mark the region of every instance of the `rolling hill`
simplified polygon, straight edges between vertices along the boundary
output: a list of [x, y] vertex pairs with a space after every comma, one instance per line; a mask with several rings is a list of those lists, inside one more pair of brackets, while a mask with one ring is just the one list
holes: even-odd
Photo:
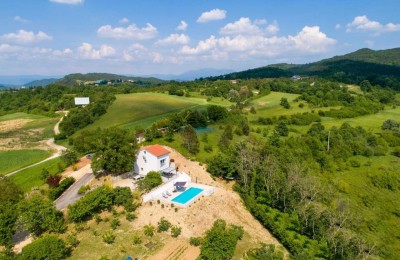
[[117, 80], [121, 80], [125, 81], [132, 80], [135, 84], [142, 85], [150, 85], [159, 84], [163, 82], [162, 80], [152, 77], [148, 78], [144, 77], [132, 77], [114, 74], [104, 73], [91, 73], [83, 74], [77, 73], [75, 74], [71, 74], [67, 75], [60, 79], [55, 82], [56, 84], [67, 85], [78, 85], [87, 82], [102, 80], [106, 81]]
[[374, 85], [388, 86], [396, 89], [400, 89], [400, 47], [393, 49], [375, 51], [368, 49], [362, 49], [342, 56], [338, 56], [307, 64], [296, 65], [292, 64], [276, 64], [244, 71], [232, 73], [220, 76], [207, 78], [211, 80], [226, 79], [270, 78], [289, 77], [294, 75], [309, 76], [317, 76], [336, 81], [353, 84], [358, 84], [364, 80], [368, 80]]

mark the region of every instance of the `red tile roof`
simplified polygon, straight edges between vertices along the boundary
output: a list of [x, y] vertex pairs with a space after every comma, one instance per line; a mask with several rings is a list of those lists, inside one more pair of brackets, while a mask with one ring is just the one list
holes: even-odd
[[171, 153], [170, 152], [170, 151], [161, 146], [156, 144], [157, 145], [153, 145], [145, 146], [144, 149], [145, 150], [158, 157], [163, 155]]

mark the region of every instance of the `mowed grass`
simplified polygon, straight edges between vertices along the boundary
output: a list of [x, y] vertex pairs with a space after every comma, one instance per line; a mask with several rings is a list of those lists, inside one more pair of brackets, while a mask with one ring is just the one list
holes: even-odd
[[346, 122], [353, 126], [361, 126], [367, 130], [375, 132], [380, 132], [382, 128], [380, 128], [385, 120], [389, 119], [393, 119], [399, 121], [400, 119], [400, 107], [392, 108], [386, 107], [385, 109], [375, 114], [367, 115], [354, 118], [339, 119], [331, 118], [326, 117], [322, 118], [322, 123], [325, 127], [329, 129], [333, 126], [339, 126]]
[[0, 151], [0, 176], [14, 171], [24, 167], [38, 162], [47, 158], [52, 154], [48, 151], [40, 150], [12, 150], [8, 151]]
[[45, 183], [41, 178], [41, 173], [43, 169], [47, 169], [51, 174], [55, 174], [59, 172], [59, 164], [63, 164], [60, 158], [56, 158], [51, 160], [50, 160], [43, 163], [24, 170], [13, 175], [11, 177], [16, 184], [25, 192], [30, 191], [34, 187], [38, 187]]
[[98, 127], [102, 128], [115, 126], [129, 128], [138, 125], [137, 121], [141, 121], [142, 127], [147, 127], [164, 115], [173, 112], [177, 112], [183, 109], [187, 109], [197, 107], [208, 103], [204, 100], [173, 96], [159, 93], [137, 93], [133, 94], [124, 94], [116, 95], [116, 99], [112, 105], [108, 109], [107, 113], [98, 120], [86, 128], [84, 129], [93, 129]]
[[39, 119], [46, 118], [45, 116], [39, 115], [29, 114], [21, 112], [17, 112], [17, 113], [8, 114], [3, 116], [0, 116], [0, 121], [12, 120], [19, 119]]

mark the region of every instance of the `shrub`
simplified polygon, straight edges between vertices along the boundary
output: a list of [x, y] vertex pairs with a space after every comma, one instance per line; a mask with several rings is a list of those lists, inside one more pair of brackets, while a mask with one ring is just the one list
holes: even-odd
[[110, 208], [113, 204], [114, 194], [112, 189], [103, 186], [96, 189], [90, 192], [83, 197], [75, 203], [68, 206], [68, 216], [72, 221], [77, 222], [81, 222], [99, 212], [105, 209]]
[[63, 240], [52, 236], [47, 236], [39, 238], [23, 248], [21, 253], [22, 259], [53, 259], [51, 260], [65, 259], [69, 255], [70, 251], [66, 246]]
[[84, 194], [90, 189], [89, 186], [85, 185], [84, 185], [80, 187], [78, 191], [78, 194]]
[[111, 227], [114, 231], [119, 225], [120, 227], [120, 221], [117, 219], [113, 219], [111, 222]]
[[102, 220], [99, 214], [95, 214], [94, 217], [96, 223], [99, 224], [101, 221]]
[[147, 236], [152, 237], [154, 235], [155, 227], [151, 225], [145, 225], [144, 228], [144, 234]]
[[115, 236], [113, 233], [114, 232], [109, 231], [107, 232], [102, 236], [103, 240], [103, 242], [108, 243], [106, 244], [110, 244], [114, 243], [116, 237]]
[[49, 193], [49, 198], [52, 200], [54, 200], [61, 196], [63, 192], [67, 190], [75, 181], [76, 180], [72, 177], [67, 177], [69, 178], [66, 178], [62, 181], [60, 183], [57, 188], [51, 189]]
[[182, 231], [181, 227], [176, 226], [172, 226], [171, 229], [171, 236], [174, 237], [178, 237], [181, 233], [181, 229]]
[[136, 218], [136, 215], [134, 213], [130, 213], [130, 212], [126, 214], [126, 220], [131, 222], [132, 221]]
[[51, 188], [55, 188], [59, 185], [61, 178], [61, 176], [57, 175], [51, 175], [47, 177], [46, 182], [49, 186]]
[[138, 181], [137, 184], [140, 190], [147, 191], [148, 191], [162, 184], [162, 180], [161, 176], [158, 172], [152, 171], [151, 170], [143, 179]]
[[163, 217], [163, 219], [162, 217], [158, 223], [157, 233], [158, 232], [164, 232], [168, 231], [171, 226], [171, 223]]
[[138, 235], [134, 235], [133, 238], [133, 244], [137, 245], [142, 243], [142, 240], [140, 236]]
[[196, 246], [200, 246], [202, 241], [202, 238], [200, 237], [191, 237], [189, 242], [190, 244], [191, 245]]
[[77, 239], [76, 235], [71, 235], [67, 237], [66, 240], [67, 245], [72, 248], [76, 248], [79, 244], [81, 242]]

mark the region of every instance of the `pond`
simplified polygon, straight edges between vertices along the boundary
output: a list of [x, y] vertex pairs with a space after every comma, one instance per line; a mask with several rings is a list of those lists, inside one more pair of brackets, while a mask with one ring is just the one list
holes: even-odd
[[208, 133], [213, 131], [213, 128], [209, 127], [199, 127], [195, 128], [196, 133], [199, 134]]

